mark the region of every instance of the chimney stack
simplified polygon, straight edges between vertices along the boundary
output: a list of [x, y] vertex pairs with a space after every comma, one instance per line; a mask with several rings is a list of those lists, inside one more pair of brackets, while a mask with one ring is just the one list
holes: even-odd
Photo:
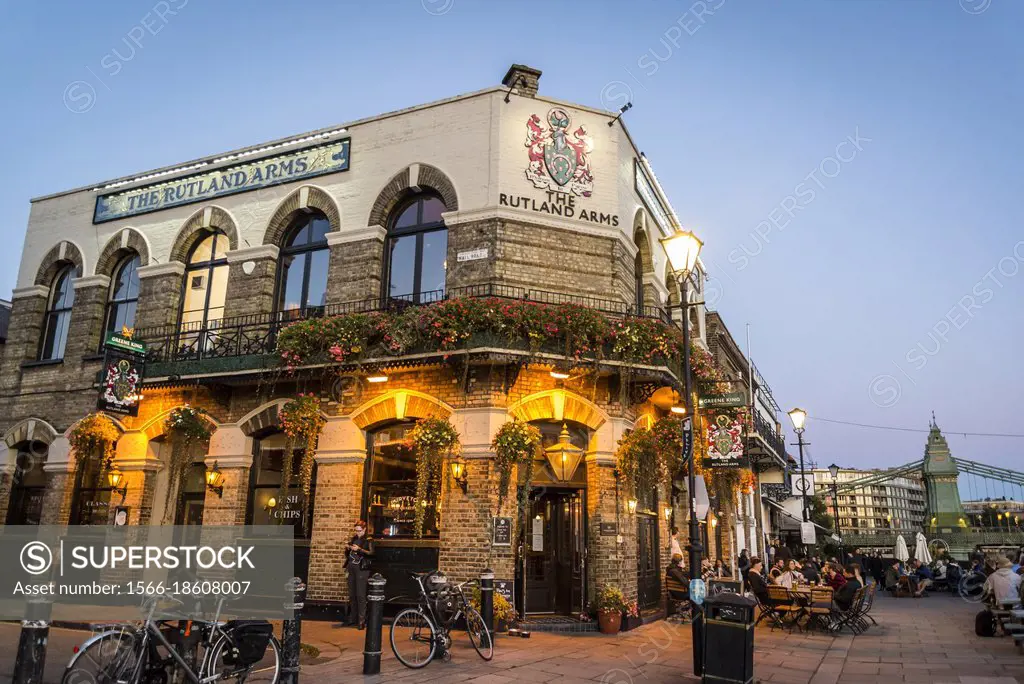
[[513, 88], [521, 95], [533, 98], [538, 91], [539, 79], [542, 73], [540, 70], [527, 66], [519, 64], [513, 64], [508, 70], [502, 82], [506, 87]]

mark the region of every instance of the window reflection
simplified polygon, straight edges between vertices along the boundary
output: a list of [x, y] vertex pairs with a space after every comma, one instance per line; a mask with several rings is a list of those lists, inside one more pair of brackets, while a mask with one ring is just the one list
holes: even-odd
[[43, 341], [40, 353], [40, 360], [55, 360], [63, 358], [67, 342], [72, 308], [75, 297], [72, 281], [74, 270], [73, 265], [67, 265], [59, 271], [55, 277], [51, 287], [49, 306], [45, 317]]
[[299, 214], [288, 229], [280, 260], [279, 310], [283, 312], [300, 311], [325, 306], [329, 263], [329, 251], [326, 236], [330, 229], [330, 223], [324, 214], [318, 212], [310, 214]]
[[388, 246], [386, 251], [388, 276], [386, 294], [390, 298], [400, 299], [417, 303], [432, 301], [443, 297], [446, 285], [447, 231], [441, 215], [447, 209], [441, 199], [432, 195], [418, 195], [401, 205], [394, 214], [389, 229]]
[[[368, 438], [369, 460], [369, 474], [366, 492], [366, 519], [369, 525], [368, 532], [376, 538], [414, 538], [416, 513], [416, 464], [415, 455], [405, 441], [408, 432], [413, 426], [412, 422], [394, 423], [371, 433]], [[419, 504], [424, 510], [423, 538], [438, 538], [436, 502], [438, 497], [437, 482], [428, 492], [426, 505]]]

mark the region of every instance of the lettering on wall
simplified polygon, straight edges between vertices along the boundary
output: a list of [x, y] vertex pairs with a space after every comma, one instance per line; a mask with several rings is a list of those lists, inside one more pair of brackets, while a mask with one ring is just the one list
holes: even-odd
[[613, 227], [619, 226], [619, 219], [618, 215], [590, 210], [577, 206], [575, 197], [562, 193], [547, 191], [545, 200], [539, 200], [527, 196], [515, 195], [504, 193], [499, 193], [499, 205], [512, 208], [523, 209], [540, 213], [567, 218], [577, 218], [585, 222]]
[[350, 138], [339, 141], [220, 169], [126, 191], [99, 196], [96, 201], [93, 224], [151, 212], [294, 181], [349, 170]]

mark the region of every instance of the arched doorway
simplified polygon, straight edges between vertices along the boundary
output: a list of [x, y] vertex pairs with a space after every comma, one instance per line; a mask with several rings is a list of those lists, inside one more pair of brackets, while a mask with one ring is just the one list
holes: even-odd
[[15, 468], [12, 480], [5, 525], [39, 525], [42, 517], [44, 497], [47, 481], [43, 467], [48, 453], [48, 445], [39, 441], [25, 441], [13, 447], [17, 452]]
[[543, 449], [565, 445], [577, 453], [575, 466], [563, 467], [556, 457], [557, 472], [546, 456], [536, 458], [528, 498], [529, 502], [521, 554], [517, 564], [517, 590], [522, 599], [519, 609], [528, 614], [577, 615], [585, 609], [586, 581], [586, 465], [580, 456], [589, 447], [590, 430], [584, 425], [570, 421], [536, 420], [530, 422], [541, 431]]

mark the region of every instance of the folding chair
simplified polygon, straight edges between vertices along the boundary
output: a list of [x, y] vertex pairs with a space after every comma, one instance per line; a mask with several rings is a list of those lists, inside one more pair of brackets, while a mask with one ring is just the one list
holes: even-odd
[[810, 617], [806, 626], [808, 630], [814, 625], [819, 625], [826, 630], [830, 629], [831, 625], [831, 618], [833, 611], [833, 600], [834, 590], [830, 587], [812, 587], [810, 595], [810, 602], [807, 608]]
[[666, 575], [667, 609], [669, 617], [678, 614], [682, 619], [687, 620], [692, 619], [689, 597], [689, 589], [687, 585], [681, 583], [670, 575]]
[[832, 631], [840, 631], [845, 627], [849, 627], [852, 632], [858, 635], [865, 631], [867, 627], [861, 616], [861, 612], [865, 599], [865, 590], [862, 586], [855, 594], [850, 608], [845, 611], [838, 611], [834, 614], [835, 618], [832, 623]]
[[[768, 585], [768, 595], [772, 605], [771, 609], [778, 619], [773, 621], [772, 630], [777, 626], [782, 627], [791, 626], [795, 625], [799, 628], [796, 620], [801, 610], [794, 602], [791, 592], [785, 587], [777, 585]], [[790, 619], [788, 623], [786, 619], [788, 615]]]
[[877, 626], [878, 624], [873, 617], [869, 614], [874, 602], [877, 591], [877, 585], [873, 583], [865, 587], [865, 599], [862, 607], [861, 618], [865, 617], [871, 621], [871, 623]]

